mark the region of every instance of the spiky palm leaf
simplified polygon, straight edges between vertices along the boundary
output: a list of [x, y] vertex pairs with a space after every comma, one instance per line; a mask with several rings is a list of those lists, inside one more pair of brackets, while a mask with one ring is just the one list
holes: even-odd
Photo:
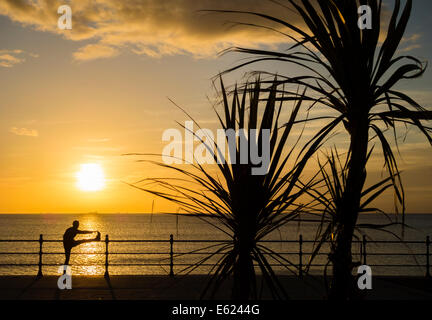
[[[313, 261], [317, 256], [320, 250], [326, 243], [330, 243], [331, 255], [335, 250], [336, 246], [334, 240], [341, 226], [340, 222], [344, 213], [341, 210], [346, 186], [348, 170], [348, 161], [342, 162], [339, 154], [335, 148], [327, 157], [325, 164], [318, 160], [320, 180], [313, 188], [308, 188], [306, 192], [315, 200], [311, 204], [309, 213], [318, 215], [321, 219], [318, 227], [316, 231], [314, 246], [306, 271], [308, 271], [312, 265]], [[365, 234], [363, 230], [368, 229], [377, 230], [388, 233], [400, 240], [400, 236], [384, 228], [401, 224], [402, 223], [393, 222], [390, 216], [380, 209], [375, 207], [370, 207], [371, 203], [381, 195], [388, 189], [392, 187], [392, 177], [387, 177], [364, 190], [361, 195], [361, 201], [359, 213], [377, 213], [382, 214], [387, 218], [389, 222], [385, 224], [358, 224], [354, 227], [357, 233], [353, 236], [358, 240]]]
[[[156, 164], [186, 176], [182, 181], [160, 178], [149, 178], [141, 181], [145, 183], [157, 183], [163, 190], [135, 185], [135, 187], [178, 204], [185, 212], [203, 218], [202, 213], [207, 217], [212, 217], [222, 224], [210, 223], [229, 236], [231, 240], [220, 245], [216, 252], [220, 258], [211, 270], [212, 276], [203, 294], [213, 296], [223, 281], [230, 277], [234, 279], [233, 298], [258, 298], [254, 262], [258, 265], [264, 279], [274, 298], [286, 298], [286, 292], [277, 278], [269, 262], [270, 257], [292, 271], [295, 266], [283, 257], [259, 242], [274, 231], [295, 218], [303, 207], [297, 202], [313, 181], [299, 188], [297, 182], [308, 160], [321, 145], [323, 138], [318, 138], [299, 154], [295, 152], [299, 137], [296, 137], [297, 142], [289, 142], [304, 95], [299, 95], [293, 106], [288, 123], [284, 126], [279, 126], [281, 109], [284, 104], [277, 92], [277, 80], [263, 100], [260, 80], [251, 85], [247, 85], [242, 89], [233, 89], [231, 102], [221, 79], [221, 88], [223, 116], [216, 112], [221, 125], [224, 130], [256, 129], [260, 142], [264, 129], [270, 130], [270, 161], [266, 175], [251, 175], [251, 169], [256, 166], [250, 159], [244, 164], [239, 163], [240, 155], [244, 146], [240, 143], [240, 138], [236, 138], [235, 153], [230, 155], [232, 159], [236, 159], [235, 163], [218, 163], [217, 168], [221, 176], [210, 173], [209, 167], [199, 164], [191, 164], [189, 170], [161, 163]], [[225, 150], [214, 141], [209, 142], [197, 137], [207, 148], [217, 163], [217, 156], [226, 156]], [[213, 255], [204, 258], [191, 268], [195, 268], [210, 259]], [[184, 181], [191, 182], [194, 186], [187, 185]], [[259, 145], [260, 153], [264, 149]]]

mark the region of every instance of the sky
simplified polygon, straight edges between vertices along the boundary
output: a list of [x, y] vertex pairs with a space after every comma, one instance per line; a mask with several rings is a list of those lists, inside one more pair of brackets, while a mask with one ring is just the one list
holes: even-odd
[[[155, 212], [177, 210], [172, 205], [127, 185], [142, 178], [166, 176], [166, 171], [151, 164], [136, 161], [137, 157], [123, 155], [129, 153], [161, 153], [165, 144], [161, 138], [165, 129], [178, 128], [176, 121], [185, 122], [186, 116], [171, 103], [170, 98], [188, 111], [204, 126], [215, 128], [216, 120], [210, 101], [215, 93], [211, 80], [213, 76], [239, 62], [242, 56], [234, 54], [219, 56], [217, 52], [234, 45], [275, 49], [286, 48], [286, 39], [274, 33], [246, 26], [232, 26], [232, 21], [256, 23], [256, 18], [200, 12], [205, 9], [230, 9], [263, 12], [285, 18], [294, 24], [299, 23], [299, 18], [269, 1], [251, 0], [181, 0], [82, 0], [78, 1], [34, 0], [0, 0], [0, 213], [150, 212], [153, 200]], [[407, 139], [400, 145], [401, 157], [400, 162], [407, 195], [407, 211], [414, 213], [432, 213], [432, 150], [421, 134], [412, 129]], [[431, 62], [432, 42], [431, 1], [415, 0], [411, 21], [399, 53], [413, 55]], [[82, 164], [99, 163], [105, 174], [105, 189], [89, 192], [77, 187], [76, 176]], [[432, 104], [432, 72], [430, 67], [421, 79], [402, 83], [399, 87], [427, 108]], [[72, 9], [72, 30], [59, 30], [57, 7], [67, 3]], [[369, 175], [372, 181], [382, 173], [382, 159], [376, 157], [371, 160]], [[259, 69], [295, 72], [295, 68], [286, 65], [260, 64]], [[386, 210], [392, 211], [392, 194], [386, 194], [377, 204]], [[225, 81], [229, 84], [242, 80], [243, 70], [226, 76]]]

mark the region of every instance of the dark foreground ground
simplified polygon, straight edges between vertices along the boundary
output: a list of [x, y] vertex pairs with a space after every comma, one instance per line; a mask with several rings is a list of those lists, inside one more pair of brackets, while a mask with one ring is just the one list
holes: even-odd
[[[109, 280], [101, 276], [73, 276], [72, 290], [58, 290], [57, 285], [58, 276], [46, 276], [40, 279], [30, 276], [0, 276], [0, 300], [22, 299], [27, 300], [65, 300], [69, 299], [78, 300], [109, 300], [113, 299], [122, 300], [190, 300], [199, 299], [200, 294], [206, 282], [207, 276], [189, 276], [184, 277], [152, 276], [111, 276]], [[373, 300], [432, 300], [432, 281], [424, 278], [378, 277], [373, 277], [373, 289], [367, 292], [366, 299]], [[325, 298], [325, 291], [322, 278], [300, 280], [291, 276], [282, 276], [281, 280], [291, 298], [295, 300], [319, 300]], [[227, 282], [216, 299], [229, 299], [229, 295], [231, 284]], [[270, 298], [267, 292], [263, 293], [264, 298]]]

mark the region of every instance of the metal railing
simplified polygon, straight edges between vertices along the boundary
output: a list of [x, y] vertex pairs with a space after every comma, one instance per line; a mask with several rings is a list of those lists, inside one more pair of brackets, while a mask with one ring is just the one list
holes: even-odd
[[[207, 243], [229, 243], [229, 240], [174, 240], [172, 233], [169, 239], [155, 240], [110, 240], [107, 234], [105, 240], [101, 240], [105, 245], [105, 252], [77, 253], [71, 254], [79, 254], [104, 255], [104, 276], [109, 277], [109, 267], [112, 266], [118, 267], [123, 266], [169, 266], [169, 276], [174, 276], [174, 266], [180, 266], [187, 267], [194, 263], [175, 263], [176, 257], [190, 255], [201, 254], [199, 255], [214, 254], [216, 252], [204, 252], [199, 250], [195, 250], [187, 252], [176, 252], [173, 246], [177, 243], [199, 243], [203, 244]], [[430, 278], [430, 238], [428, 235], [424, 241], [397, 241], [381, 240], [367, 241], [365, 237], [360, 241], [353, 241], [353, 244], [360, 245], [360, 254], [352, 254], [359, 257], [361, 264], [367, 264], [368, 257], [404, 256], [421, 257], [425, 258], [425, 264], [368, 264], [372, 267], [388, 267], [411, 268], [411, 267], [424, 268], [425, 272], [425, 277]], [[17, 243], [21, 242], [32, 243], [39, 243], [39, 252], [0, 252], [0, 256], [5, 255], [38, 255], [38, 263], [0, 263], [0, 267], [9, 266], [37, 266], [38, 270], [37, 277], [43, 277], [43, 266], [60, 266], [63, 264], [43, 263], [43, 255], [56, 255], [65, 254], [62, 252], [44, 252], [44, 243], [61, 242], [63, 240], [44, 240], [42, 233], [38, 240], [0, 240], [0, 243]], [[166, 243], [169, 247], [169, 252], [109, 252], [109, 243]], [[298, 252], [278, 252], [278, 254], [287, 256], [298, 255], [298, 261], [297, 265], [299, 278], [303, 275], [305, 266], [303, 262], [304, 256], [311, 255], [311, 252], [304, 251], [304, 244], [312, 244], [316, 241], [310, 240], [304, 240], [301, 234], [297, 240], [263, 240], [259, 243], [269, 243], [280, 244], [297, 243], [298, 247]], [[137, 264], [125, 263], [110, 263], [109, 257], [115, 255], [148, 255], [157, 254], [166, 256], [167, 263], [141, 263]], [[387, 244], [420, 245], [424, 246], [424, 251], [418, 253], [396, 252], [368, 252], [367, 247], [371, 244]], [[312, 267], [323, 267], [327, 264], [315, 263], [308, 265]], [[201, 263], [200, 266], [214, 266], [214, 263]], [[317, 256], [328, 255], [328, 252], [319, 252]], [[271, 266], [283, 266], [283, 264], [271, 264]], [[85, 266], [81, 264], [73, 264], [76, 266]]]

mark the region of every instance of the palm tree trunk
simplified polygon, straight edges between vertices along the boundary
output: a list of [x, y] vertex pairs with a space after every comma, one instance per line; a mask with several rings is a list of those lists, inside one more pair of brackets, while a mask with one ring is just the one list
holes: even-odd
[[237, 300], [248, 300], [253, 298], [252, 282], [255, 277], [255, 272], [253, 267], [253, 263], [252, 259], [251, 254], [248, 249], [245, 248], [239, 252], [238, 259], [235, 264], [234, 269], [234, 280], [232, 292], [232, 299]]
[[338, 224], [338, 230], [331, 258], [333, 266], [333, 278], [329, 298], [341, 300], [353, 299], [357, 290], [352, 272], [353, 267], [352, 258], [352, 240], [359, 212], [361, 196], [366, 177], [366, 162], [368, 146], [368, 133], [369, 125], [367, 116], [356, 116], [354, 120], [350, 122], [351, 126], [349, 129], [351, 135], [350, 146], [350, 156], [347, 179]]
[[[234, 264], [233, 276], [234, 274], [232, 293], [232, 299], [239, 300], [248, 300], [252, 298], [256, 299], [255, 276], [255, 271], [252, 258], [252, 252], [254, 245], [254, 233], [255, 227], [251, 218], [243, 214], [238, 217], [242, 220], [238, 226], [242, 226], [237, 230], [234, 240], [234, 249], [237, 253], [237, 259]], [[249, 210], [244, 212], [250, 212]]]
[[[254, 185], [253, 181], [254, 177], [247, 174], [250, 169], [246, 166], [239, 167], [244, 171], [243, 179], [239, 185], [246, 189], [239, 190], [236, 192], [246, 192], [249, 196], [251, 200], [238, 204], [233, 204], [238, 209], [233, 211], [237, 213], [238, 225], [235, 232], [234, 243], [234, 249], [237, 253], [237, 259], [234, 264], [233, 277], [232, 299], [237, 300], [243, 300], [256, 299], [256, 285], [255, 270], [253, 265], [252, 254], [254, 246], [254, 240], [257, 232], [256, 223], [257, 219], [255, 206], [259, 206], [253, 201], [260, 198], [257, 195], [259, 189], [253, 188], [249, 188], [250, 185]], [[254, 215], [250, 213], [255, 213]]]

